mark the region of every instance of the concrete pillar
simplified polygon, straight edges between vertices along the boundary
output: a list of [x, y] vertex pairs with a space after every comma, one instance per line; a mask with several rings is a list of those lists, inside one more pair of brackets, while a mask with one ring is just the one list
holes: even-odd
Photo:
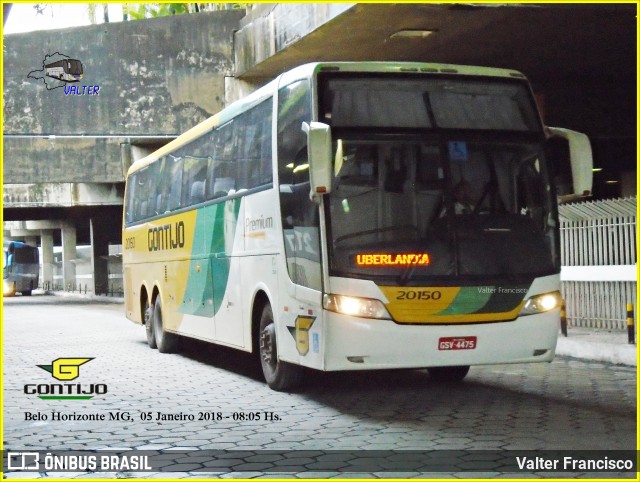
[[100, 223], [91, 218], [90, 223], [91, 247], [91, 262], [93, 275], [92, 280], [92, 291], [96, 294], [107, 294], [109, 290], [108, 265], [109, 245], [106, 230], [100, 228]]
[[76, 268], [74, 263], [77, 257], [76, 246], [76, 229], [74, 226], [67, 224], [63, 224], [61, 228], [62, 236], [62, 251], [63, 277], [64, 289], [75, 288], [76, 284]]
[[54, 275], [54, 249], [53, 232], [50, 230], [42, 230], [41, 233], [42, 269], [42, 283], [45, 287], [53, 287]]

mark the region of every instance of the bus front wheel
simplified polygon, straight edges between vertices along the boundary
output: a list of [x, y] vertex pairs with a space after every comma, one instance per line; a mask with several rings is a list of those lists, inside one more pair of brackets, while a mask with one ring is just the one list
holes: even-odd
[[431, 378], [439, 382], [458, 382], [462, 381], [469, 372], [470, 366], [445, 366], [441, 367], [430, 367], [427, 369], [429, 373]]
[[153, 318], [152, 322], [153, 326], [153, 330], [155, 337], [155, 341], [158, 351], [162, 353], [170, 353], [174, 350], [176, 341], [175, 337], [176, 336], [164, 330], [163, 316], [160, 298], [158, 295], [153, 306]]
[[260, 320], [259, 333], [259, 355], [263, 373], [268, 386], [272, 389], [278, 391], [282, 391], [293, 388], [300, 383], [302, 375], [302, 369], [298, 366], [292, 365], [278, 359], [276, 336], [276, 330], [271, 307], [267, 304], [263, 309]]
[[144, 323], [145, 327], [147, 342], [150, 348], [155, 349], [157, 348], [154, 329], [153, 320], [153, 308], [150, 304], [148, 298], [145, 298], [143, 308]]

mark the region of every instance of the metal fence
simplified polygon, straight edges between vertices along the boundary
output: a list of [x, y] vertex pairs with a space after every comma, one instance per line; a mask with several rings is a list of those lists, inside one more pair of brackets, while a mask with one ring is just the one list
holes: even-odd
[[637, 259], [636, 236], [636, 216], [637, 206], [636, 197], [602, 201], [593, 201], [560, 206], [561, 249], [562, 263], [562, 290], [566, 303], [567, 321], [574, 326], [614, 329], [626, 330], [626, 303], [632, 303], [636, 311], [636, 288], [637, 284], [636, 265]]

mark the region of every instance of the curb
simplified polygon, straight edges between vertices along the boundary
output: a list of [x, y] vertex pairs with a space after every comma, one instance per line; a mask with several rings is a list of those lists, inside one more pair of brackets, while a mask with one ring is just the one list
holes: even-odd
[[580, 359], [603, 362], [618, 365], [637, 366], [637, 349], [636, 345], [630, 345], [593, 342], [584, 340], [578, 341], [560, 337], [557, 344], [556, 355], [561, 356], [565, 356]]
[[86, 294], [62, 291], [45, 291], [44, 294], [63, 298], [71, 298], [80, 299], [86, 301], [93, 301], [99, 303], [105, 303], [124, 304], [124, 297], [114, 296], [112, 297], [105, 295]]

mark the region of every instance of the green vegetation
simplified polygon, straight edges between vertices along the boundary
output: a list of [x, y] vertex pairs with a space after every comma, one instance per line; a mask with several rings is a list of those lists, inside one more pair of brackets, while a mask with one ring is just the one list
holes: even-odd
[[245, 9], [249, 8], [251, 4], [232, 3], [150, 3], [148, 4], [126, 4], [123, 6], [125, 13], [128, 13], [130, 19], [141, 19], [165, 16], [188, 13], [195, 13], [205, 11], [230, 10], [235, 9]]

